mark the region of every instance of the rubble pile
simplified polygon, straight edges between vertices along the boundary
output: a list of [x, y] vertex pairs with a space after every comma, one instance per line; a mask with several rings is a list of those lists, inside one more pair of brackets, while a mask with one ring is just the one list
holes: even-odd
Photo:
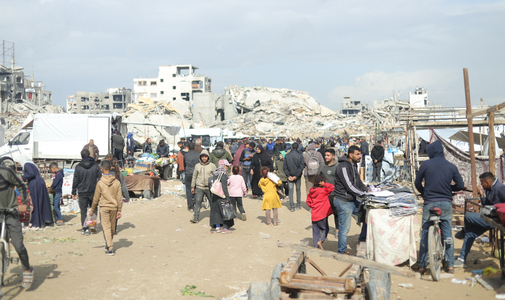
[[18, 103], [11, 103], [7, 105], [9, 105], [8, 110], [9, 111], [13, 113], [30, 113], [28, 112], [37, 113], [65, 113], [65, 109], [61, 106], [53, 105], [45, 105], [39, 106], [27, 101], [22, 100], [18, 100]]

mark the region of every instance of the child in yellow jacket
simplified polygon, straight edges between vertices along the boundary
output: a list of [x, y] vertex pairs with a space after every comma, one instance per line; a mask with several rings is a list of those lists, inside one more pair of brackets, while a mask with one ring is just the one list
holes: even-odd
[[274, 226], [278, 226], [278, 208], [281, 208], [282, 206], [280, 199], [277, 193], [277, 186], [280, 186], [283, 182], [279, 180], [276, 184], [266, 176], [268, 176], [269, 168], [265, 166], [261, 169], [261, 173], [262, 177], [259, 182], [258, 185], [262, 190], [264, 194], [263, 197], [262, 210], [264, 210], [266, 214], [266, 221], [267, 225], [271, 225], [271, 218], [270, 211], [273, 210]]

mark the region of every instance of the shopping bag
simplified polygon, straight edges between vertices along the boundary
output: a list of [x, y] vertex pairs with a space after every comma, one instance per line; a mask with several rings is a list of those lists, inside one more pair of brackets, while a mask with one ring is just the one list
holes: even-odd
[[267, 178], [269, 179], [277, 185], [280, 180], [280, 179], [275, 173], [269, 172], [268, 171]]
[[221, 181], [221, 178], [223, 173], [221, 173], [216, 180], [212, 183], [211, 190], [212, 193], [220, 197], [221, 198], [226, 198], [225, 194], [224, 193]]
[[221, 213], [222, 211], [223, 220], [225, 221], [234, 219], [236, 217], [235, 213], [235, 209], [233, 205], [233, 204], [228, 201], [224, 200], [218, 200], [220, 205]]
[[84, 222], [83, 227], [89, 227], [90, 229], [94, 229], [96, 227], [97, 223], [97, 215], [95, 214], [92, 215], [94, 216], [87, 216]]
[[71, 212], [75, 214], [80, 212], [80, 209], [78, 199], [72, 199], [71, 208]]

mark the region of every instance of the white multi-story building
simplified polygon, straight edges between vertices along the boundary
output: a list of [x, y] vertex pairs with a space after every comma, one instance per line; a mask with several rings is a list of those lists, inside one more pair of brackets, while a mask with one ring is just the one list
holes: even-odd
[[155, 101], [192, 101], [194, 94], [198, 93], [211, 92], [211, 78], [195, 73], [198, 68], [191, 65], [169, 65], [167, 66], [159, 66], [159, 73], [157, 78], [134, 78], [133, 101], [137, 102], [142, 97]]
[[414, 93], [409, 92], [409, 102], [412, 108], [413, 107], [424, 107], [428, 106], [428, 94], [426, 89], [422, 88], [416, 87]]

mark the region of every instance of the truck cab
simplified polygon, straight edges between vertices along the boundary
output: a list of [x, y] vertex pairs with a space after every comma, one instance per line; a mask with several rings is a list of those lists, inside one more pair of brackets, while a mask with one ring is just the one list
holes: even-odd
[[0, 147], [0, 166], [8, 167], [16, 162], [22, 166], [28, 161], [32, 161], [33, 145], [33, 137], [31, 129], [23, 129], [6, 144]]

